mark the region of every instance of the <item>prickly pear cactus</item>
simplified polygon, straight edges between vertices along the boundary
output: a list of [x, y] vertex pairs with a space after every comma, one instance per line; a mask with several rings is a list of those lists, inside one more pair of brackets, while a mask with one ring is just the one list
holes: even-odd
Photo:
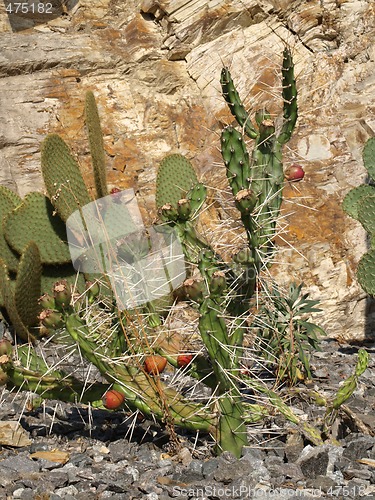
[[3, 222], [6, 216], [10, 214], [12, 210], [22, 203], [22, 199], [15, 193], [4, 186], [0, 186], [0, 255], [3, 260], [6, 264], [9, 271], [16, 272], [18, 267], [19, 262], [19, 258], [16, 252], [13, 251], [9, 246], [4, 233], [4, 226]]
[[52, 203], [62, 220], [66, 221], [73, 212], [92, 201], [89, 194], [78, 165], [71, 153], [67, 145], [59, 135], [55, 134], [50, 134], [44, 141], [41, 148], [41, 160], [42, 172], [47, 191], [50, 199]]
[[169, 203], [176, 211], [179, 199], [184, 199], [189, 190], [198, 183], [198, 180], [194, 169], [188, 159], [179, 154], [173, 154], [164, 158], [161, 163], [158, 170], [156, 185], [156, 204], [158, 209]]
[[41, 282], [42, 268], [39, 250], [35, 242], [30, 241], [26, 247], [21, 257], [16, 279], [14, 294], [16, 308], [22, 321], [26, 327], [31, 327], [36, 325], [38, 321], [38, 316], [40, 309], [38, 301], [41, 295]]
[[[364, 228], [369, 234], [369, 238], [372, 249], [368, 252], [360, 259], [357, 270], [357, 277], [358, 281], [364, 290], [370, 295], [375, 296], [375, 254], [374, 250], [375, 234], [375, 186], [371, 185], [362, 185], [355, 188], [348, 192], [343, 201], [343, 209], [346, 213], [360, 222]], [[375, 182], [375, 137], [369, 139], [364, 146], [362, 155], [364, 164], [372, 181]]]
[[47, 264], [64, 264], [70, 262], [70, 255], [66, 235], [65, 225], [57, 215], [54, 215], [54, 209], [49, 199], [42, 194], [37, 192], [28, 194], [20, 205], [5, 217], [4, 226], [4, 233], [7, 242], [12, 249], [20, 254], [26, 246], [29, 241], [34, 241], [37, 245], [39, 249], [42, 263]]
[[[120, 310], [112, 295], [102, 291], [105, 280], [90, 283], [87, 292], [76, 295], [67, 280], [59, 280], [48, 295], [41, 298], [40, 322], [51, 342], [65, 342], [70, 348], [74, 343], [89, 373], [94, 364], [105, 381], [88, 383], [88, 377], [78, 371], [71, 374], [48, 366], [32, 347], [22, 345], [18, 356], [10, 352], [0, 358], [0, 373], [8, 389], [31, 390], [46, 398], [91, 404], [93, 408], [133, 410], [164, 423], [173, 438], [175, 426], [211, 434], [216, 443], [216, 452], [229, 451], [239, 458], [248, 441], [246, 423], [258, 421], [276, 410], [300, 428], [312, 443], [323, 444], [319, 431], [298, 418], [281, 398], [253, 375], [245, 360], [245, 336], [249, 331], [249, 313], [258, 275], [262, 269], [264, 256], [272, 253], [276, 222], [280, 207], [283, 186], [282, 147], [291, 137], [297, 118], [297, 94], [291, 53], [285, 48], [282, 71], [284, 107], [280, 133], [276, 134], [273, 121], [266, 110], [257, 111], [254, 124], [244, 107], [228, 70], [223, 69], [221, 82], [224, 96], [242, 131], [232, 126], [223, 129], [221, 144], [227, 176], [248, 242], [247, 246], [225, 262], [196, 230], [195, 223], [206, 197], [206, 187], [200, 183], [189, 160], [178, 154], [167, 156], [161, 163], [157, 177], [156, 202], [163, 224], [155, 225], [155, 232], [162, 229], [167, 241], [179, 240], [184, 254], [183, 267], [190, 271], [190, 277], [183, 283], [181, 297], [187, 307], [197, 310], [196, 322], [188, 325], [189, 342], [197, 342], [199, 347], [192, 353], [179, 353], [181, 344], [173, 342], [173, 313], [179, 309], [172, 306], [174, 297], [170, 294], [160, 313], [156, 301], [128, 310]], [[77, 164], [63, 140], [55, 135], [49, 135], [42, 145], [42, 170], [51, 202], [65, 223], [74, 211], [84, 220], [84, 209], [91, 201]], [[22, 256], [15, 291], [10, 286], [7, 266], [0, 261], [0, 292], [14, 327], [24, 341], [34, 340], [27, 327], [35, 315], [35, 288], [32, 292], [31, 304], [21, 295], [26, 283], [39, 273], [39, 251], [44, 262], [51, 262], [50, 249], [41, 234], [37, 246], [29, 242]], [[116, 241], [115, 258], [130, 265], [150, 251], [148, 237], [140, 239], [137, 224], [123, 241]], [[95, 102], [89, 92], [86, 101], [86, 121], [91, 142], [101, 135]], [[117, 234], [117, 227], [124, 227], [124, 213], [114, 204], [102, 218], [104, 229]], [[30, 199], [39, 203], [37, 213], [41, 212], [42, 197], [35, 194], [7, 216], [18, 226], [22, 221], [16, 210], [32, 225]], [[98, 169], [96, 183], [99, 196], [105, 194], [101, 142], [98, 151], [92, 153]], [[7, 240], [19, 251], [25, 242], [9, 222], [6, 226]], [[159, 376], [166, 366], [182, 376]], [[244, 134], [254, 142], [253, 155], [249, 155]], [[189, 390], [181, 392], [181, 381], [187, 378], [192, 381]], [[197, 383], [206, 386], [207, 394], [203, 391], [195, 398]], [[112, 254], [104, 255], [106, 248], [103, 242], [101, 258], [112, 258]], [[179, 315], [178, 330], [184, 330]], [[119, 397], [109, 402], [111, 392]], [[48, 240], [54, 241], [48, 228]], [[153, 264], [150, 270], [159, 276]], [[3, 210], [8, 214], [9, 202]], [[50, 266], [44, 265], [45, 273]]]
[[25, 342], [35, 342], [35, 336], [31, 332], [29, 327], [35, 326], [37, 322], [37, 317], [39, 310], [38, 300], [41, 293], [41, 274], [42, 270], [38, 248], [34, 242], [29, 242], [24, 251], [21, 257], [17, 275], [14, 287], [12, 286], [8, 271], [4, 261], [0, 260], [0, 294], [2, 297], [3, 305], [18, 336]]

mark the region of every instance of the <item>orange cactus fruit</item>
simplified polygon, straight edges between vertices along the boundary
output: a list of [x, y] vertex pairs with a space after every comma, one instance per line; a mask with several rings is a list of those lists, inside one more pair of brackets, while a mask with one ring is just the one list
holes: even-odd
[[165, 369], [167, 362], [166, 358], [163, 357], [159, 355], [151, 355], [145, 358], [144, 366], [145, 372], [151, 375], [157, 375], [161, 373]]
[[113, 389], [107, 391], [102, 400], [104, 406], [108, 409], [115, 409], [121, 406], [123, 403], [125, 399], [124, 395], [118, 391], [117, 391]]
[[193, 358], [194, 357], [190, 354], [181, 354], [177, 357], [177, 361], [178, 367], [184, 367], [188, 366], [191, 362]]

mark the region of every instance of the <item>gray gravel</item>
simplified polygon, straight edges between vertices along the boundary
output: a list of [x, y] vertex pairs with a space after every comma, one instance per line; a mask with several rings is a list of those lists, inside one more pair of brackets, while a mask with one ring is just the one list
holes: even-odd
[[[23, 394], [15, 396], [3, 393], [0, 411], [0, 420], [20, 420], [22, 427], [29, 432], [32, 444], [24, 448], [0, 447], [0, 499], [51, 500], [68, 499], [136, 499], [165, 500], [173, 498], [184, 499], [243, 499], [247, 498], [278, 499], [310, 498], [375, 499], [375, 438], [373, 434], [375, 418], [375, 388], [374, 363], [371, 358], [370, 366], [363, 376], [356, 392], [348, 404], [348, 413], [341, 412], [334, 427], [334, 436], [339, 441], [338, 445], [327, 444], [317, 447], [311, 446], [295, 427], [278, 416], [249, 428], [250, 446], [244, 449], [242, 458], [236, 459], [228, 453], [213, 458], [208, 437], [179, 433], [180, 452], [172, 451], [167, 433], [154, 422], [139, 419], [133, 426], [133, 417], [121, 412], [90, 411], [85, 407], [75, 407], [58, 402], [49, 402], [43, 407], [28, 411], [24, 407], [25, 399]], [[351, 374], [355, 365], [357, 348], [349, 346], [341, 346], [332, 339], [322, 342], [322, 352], [315, 354], [313, 359], [314, 379], [312, 385], [328, 396], [334, 394], [338, 384]], [[297, 397], [292, 403], [294, 409], [302, 416], [317, 421], [323, 410]], [[35, 452], [53, 450], [66, 451], [68, 460], [64, 464], [30, 457]]]

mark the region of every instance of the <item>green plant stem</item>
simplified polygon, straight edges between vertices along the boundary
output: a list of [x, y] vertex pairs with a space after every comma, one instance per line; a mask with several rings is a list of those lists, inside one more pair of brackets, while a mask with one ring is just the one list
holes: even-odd
[[113, 387], [123, 393], [127, 404], [132, 408], [140, 410], [145, 416], [154, 417], [163, 422], [166, 416], [165, 411], [166, 406], [174, 424], [180, 427], [192, 430], [200, 430], [213, 433], [216, 426], [216, 417], [202, 405], [190, 402], [173, 389], [165, 387], [159, 378], [153, 378], [142, 372], [139, 368], [125, 365], [119, 362], [112, 362], [106, 358], [95, 343], [90, 340], [90, 333], [88, 328], [77, 315], [71, 315], [66, 320], [67, 331], [78, 344], [85, 357], [98, 368], [101, 373], [109, 382], [114, 383]]

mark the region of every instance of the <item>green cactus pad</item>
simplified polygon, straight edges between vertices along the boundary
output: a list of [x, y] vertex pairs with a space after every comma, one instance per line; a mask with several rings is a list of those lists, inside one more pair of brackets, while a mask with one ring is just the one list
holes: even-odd
[[375, 180], [375, 137], [371, 137], [366, 143], [363, 149], [363, 153], [362, 153], [364, 165], [368, 172], [368, 173], [373, 180]]
[[22, 203], [22, 199], [15, 193], [4, 186], [0, 186], [0, 256], [6, 264], [9, 271], [16, 272], [18, 267], [18, 256], [9, 246], [5, 238], [4, 234], [3, 221], [6, 216], [15, 208]]
[[35, 338], [29, 331], [26, 326], [23, 322], [17, 310], [14, 296], [7, 268], [5, 262], [0, 259], [0, 294], [2, 298], [3, 303], [8, 315], [11, 323], [16, 332], [23, 341], [28, 342], [34, 342]]
[[16, 207], [22, 203], [22, 198], [16, 193], [10, 189], [9, 189], [5, 186], [0, 185], [0, 197], [1, 197], [5, 196], [11, 200], [14, 206], [15, 207]]
[[92, 201], [89, 194], [78, 165], [71, 153], [67, 145], [59, 135], [55, 134], [51, 134], [46, 137], [42, 144], [41, 151], [41, 157], [42, 173], [48, 194], [55, 208], [62, 220], [66, 221], [71, 214], [76, 210]]
[[101, 128], [99, 115], [97, 106], [93, 92], [89, 91], [86, 93], [85, 106], [85, 117], [88, 134], [91, 155], [92, 159], [97, 197], [98, 198], [104, 197], [108, 194], [106, 176], [105, 155], [102, 130]]
[[9, 245], [16, 251], [21, 254], [30, 240], [34, 241], [37, 245], [39, 249], [42, 263], [49, 264], [60, 264], [70, 262], [70, 254], [66, 239], [65, 225], [58, 216], [53, 214], [54, 210], [48, 198], [41, 193], [34, 192], [27, 195], [21, 205], [15, 209], [6, 217], [4, 230], [6, 239]]
[[364, 197], [359, 200], [357, 205], [358, 215], [358, 219], [361, 223], [366, 231], [371, 234], [375, 234], [375, 189], [373, 189], [373, 195], [369, 195]]
[[357, 277], [358, 281], [363, 289], [370, 295], [375, 296], [375, 249], [368, 252], [362, 256], [358, 265], [357, 272]]
[[27, 327], [36, 325], [38, 320], [37, 318], [40, 309], [38, 304], [38, 300], [41, 295], [41, 277], [42, 269], [38, 247], [33, 241], [30, 241], [22, 254], [17, 275], [14, 294], [16, 308], [23, 323]]
[[191, 188], [187, 194], [187, 198], [190, 202], [192, 213], [192, 215], [196, 214], [200, 209], [205, 201], [207, 194], [207, 189], [205, 185], [201, 183], [197, 184]]
[[194, 185], [198, 184], [198, 181], [196, 173], [192, 165], [188, 159], [179, 154], [173, 154], [164, 158], [160, 164], [157, 175], [156, 184], [156, 204], [158, 209], [167, 204], [171, 204], [173, 208], [177, 209], [177, 204], [180, 199], [185, 198], [186, 194]]
[[350, 190], [344, 198], [342, 205], [343, 210], [350, 216], [358, 221], [358, 203], [365, 197], [371, 195], [375, 195], [375, 187], [368, 185], [361, 185]]

